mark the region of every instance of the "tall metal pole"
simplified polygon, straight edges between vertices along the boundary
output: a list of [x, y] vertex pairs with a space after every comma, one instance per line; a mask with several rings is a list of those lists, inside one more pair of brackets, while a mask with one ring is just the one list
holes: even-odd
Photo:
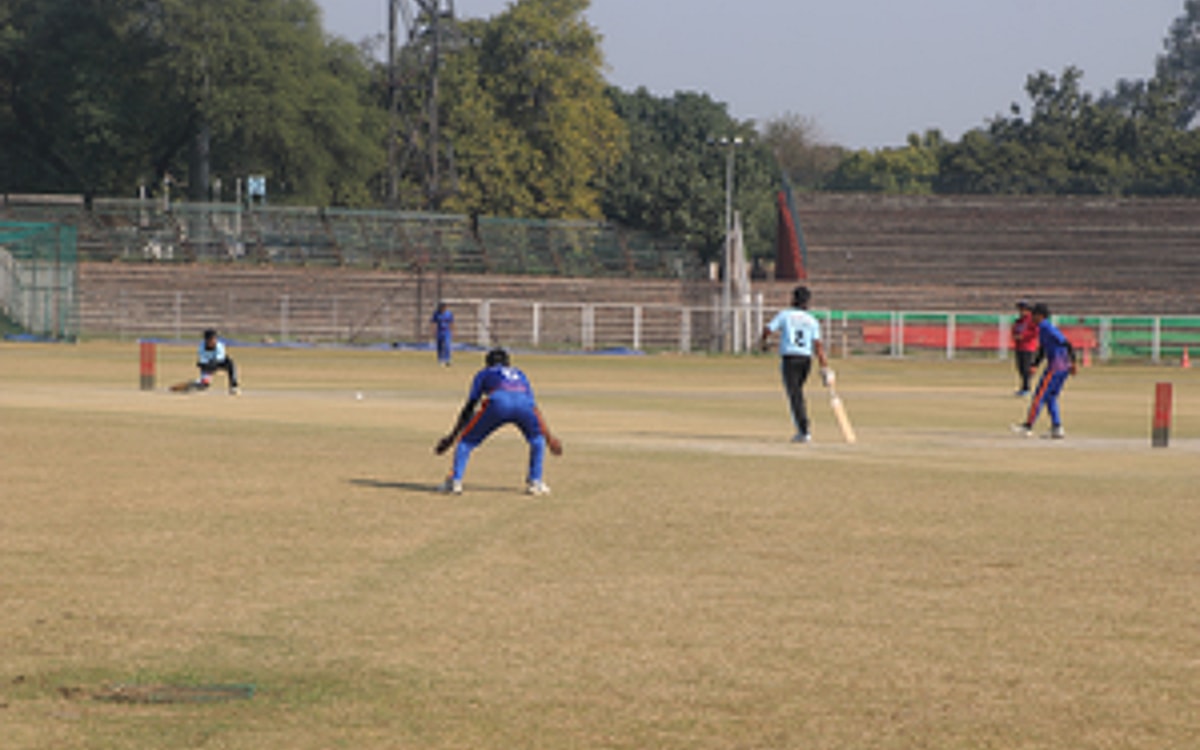
[[732, 202], [734, 171], [734, 160], [735, 148], [743, 142], [741, 137], [722, 137], [719, 142], [727, 148], [726, 169], [725, 232], [724, 273], [722, 295], [721, 328], [723, 349], [729, 350], [729, 339], [731, 331], [733, 253], [732, 243]]
[[432, 13], [433, 35], [432, 47], [431, 74], [428, 108], [429, 124], [429, 170], [427, 192], [428, 207], [435, 211], [440, 209], [441, 197], [439, 160], [440, 155], [439, 128], [439, 88], [442, 26], [440, 8], [435, 4]]
[[387, 206], [393, 210], [398, 207], [397, 121], [398, 115], [398, 94], [396, 60], [397, 42], [397, 3], [403, 0], [389, 0], [388, 27], [388, 84], [389, 106], [388, 165]]

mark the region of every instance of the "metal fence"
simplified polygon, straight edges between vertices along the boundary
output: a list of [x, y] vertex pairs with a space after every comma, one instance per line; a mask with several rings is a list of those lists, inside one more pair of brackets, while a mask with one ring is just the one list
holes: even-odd
[[[993, 354], [1001, 358], [1007, 357], [1011, 349], [1012, 314], [961, 313], [910, 311], [875, 312], [821, 311], [828, 338], [846, 356], [856, 352], [901, 356], [933, 353], [949, 359], [965, 356]], [[1054, 316], [1053, 320], [1082, 355], [1103, 360], [1147, 360], [1153, 362], [1183, 358], [1190, 350], [1200, 348], [1200, 316]]]
[[[200, 330], [211, 327], [234, 339], [279, 343], [378, 344], [421, 343], [424, 337], [413, 333], [431, 331], [428, 321], [429, 310], [417, 312], [409, 300], [384, 296], [226, 292], [216, 297], [210, 292], [140, 290], [121, 291], [102, 310], [89, 313], [87, 335], [129, 338], [168, 338], [179, 340], [194, 338]], [[454, 315], [457, 342], [485, 347], [497, 344], [551, 350], [598, 350], [623, 348], [636, 350], [721, 351], [720, 308], [488, 299], [446, 299]], [[748, 325], [754, 311], [741, 311], [738, 318]]]
[[78, 334], [77, 297], [77, 262], [75, 233], [72, 227], [42, 223], [0, 222], [0, 313], [22, 333], [39, 337], [62, 340], [73, 340]]
[[169, 203], [148, 199], [97, 199], [86, 208], [81, 201], [48, 200], [33, 196], [8, 196], [0, 204], [3, 215], [22, 220], [57, 223], [77, 227], [83, 261], [206, 262], [229, 264], [269, 264], [287, 266], [379, 268], [406, 271], [425, 270], [449, 273], [638, 278], [702, 278], [706, 272], [695, 251], [675, 239], [600, 221], [576, 221], [469, 217], [464, 215], [319, 207], [245, 206], [239, 203]]
[[[202, 328], [215, 327], [232, 338], [303, 343], [419, 343], [430, 328], [427, 311], [416, 311], [409, 300], [371, 295], [232, 293], [216, 299], [210, 292], [121, 292], [103, 316], [91, 315], [91, 334], [135, 338], [144, 337], [193, 338]], [[759, 296], [753, 304], [735, 307], [726, 317], [718, 306], [695, 306], [462, 298], [445, 300], [454, 315], [457, 342], [485, 347], [497, 344], [534, 349], [599, 351], [616, 349], [687, 352], [748, 352], [754, 349], [764, 322], [771, 316]], [[1012, 314], [911, 311], [853, 311], [815, 310], [830, 354], [841, 357], [864, 356], [953, 358], [1007, 358], [1011, 348]], [[1200, 346], [1200, 317], [1059, 316], [1055, 320], [1082, 355], [1100, 360], [1171, 361]]]

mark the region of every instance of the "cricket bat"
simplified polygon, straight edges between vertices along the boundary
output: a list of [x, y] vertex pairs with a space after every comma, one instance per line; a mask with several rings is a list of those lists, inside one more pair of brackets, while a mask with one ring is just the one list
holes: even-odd
[[843, 403], [832, 386], [829, 389], [830, 405], [838, 422], [840, 428], [846, 443], [853, 444], [857, 442], [856, 434], [850, 421]]

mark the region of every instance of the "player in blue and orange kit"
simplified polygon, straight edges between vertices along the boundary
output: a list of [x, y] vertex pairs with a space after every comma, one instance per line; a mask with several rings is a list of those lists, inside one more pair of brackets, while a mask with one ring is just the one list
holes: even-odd
[[439, 303], [430, 321], [435, 330], [435, 337], [438, 363], [443, 366], [449, 366], [451, 361], [452, 343], [454, 323], [454, 316], [444, 303]]
[[549, 494], [549, 489], [543, 481], [544, 452], [547, 446], [554, 455], [562, 455], [562, 443], [551, 434], [537, 406], [529, 380], [523, 372], [511, 365], [508, 352], [502, 349], [493, 349], [487, 353], [484, 368], [475, 375], [467, 399], [451, 432], [438, 441], [434, 451], [440, 455], [450, 448], [458, 437], [451, 473], [440, 488], [442, 492], [457, 494], [462, 493], [462, 480], [471, 452], [498, 428], [506, 424], [512, 424], [520, 428], [530, 448], [526, 492], [535, 495]]
[[1044, 303], [1036, 303], [1032, 309], [1032, 319], [1037, 327], [1040, 347], [1032, 365], [1035, 369], [1044, 359], [1046, 366], [1034, 391], [1026, 419], [1023, 423], [1014, 426], [1014, 431], [1027, 436], [1032, 436], [1032, 428], [1044, 405], [1050, 416], [1052, 425], [1050, 437], [1057, 439], [1065, 437], [1058, 401], [1059, 396], [1068, 377], [1076, 373], [1076, 356], [1072, 345], [1066, 337], [1050, 320], [1050, 311]]

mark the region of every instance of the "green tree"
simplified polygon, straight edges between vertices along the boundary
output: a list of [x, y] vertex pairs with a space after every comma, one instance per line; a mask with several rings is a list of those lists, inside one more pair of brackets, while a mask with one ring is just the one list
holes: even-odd
[[89, 197], [104, 193], [132, 195], [141, 177], [152, 169], [153, 153], [163, 140], [162, 133], [186, 121], [175, 92], [160, 79], [163, 49], [148, 21], [146, 7], [135, 0], [99, 0], [85, 4], [68, 0], [16, 0], [0, 5], [0, 163], [0, 189], [11, 190], [80, 192]]
[[1171, 24], [1164, 44], [1165, 53], [1157, 58], [1155, 78], [1161, 83], [1171, 83], [1179, 93], [1180, 106], [1176, 114], [1175, 124], [1181, 128], [1188, 128], [1193, 124], [1200, 109], [1200, 0], [1185, 0], [1184, 13]]
[[[499, 104], [482, 73], [482, 42], [488, 31], [487, 21], [474, 20], [463, 23], [460, 28], [464, 41], [458, 50], [448, 57], [442, 70], [443, 110], [444, 125], [452, 143], [456, 182], [442, 206], [447, 210], [476, 215], [533, 217], [541, 214], [534, 192], [524, 177], [537, 167], [534, 152], [517, 124], [500, 116]], [[425, 199], [418, 175], [408, 172], [409, 205], [422, 206]], [[418, 98], [409, 98], [408, 107], [420, 106]], [[420, 142], [419, 147], [423, 153], [426, 144]]]
[[[190, 107], [188, 146], [209, 135], [212, 171], [234, 178], [256, 173], [265, 175], [278, 193], [290, 201], [322, 204], [359, 204], [369, 199], [365, 187], [382, 162], [383, 115], [369, 107], [369, 67], [357, 49], [336, 39], [326, 44], [314, 0], [161, 0], [161, 35], [170, 52], [169, 65], [173, 80]], [[191, 179], [202, 180], [197, 160], [191, 159]], [[166, 157], [178, 164], [185, 154], [176, 151]]]
[[1032, 102], [1028, 120], [1014, 103], [1010, 117], [996, 117], [986, 131], [971, 131], [957, 144], [948, 144], [940, 150], [936, 188], [943, 192], [1033, 194], [1151, 194], [1190, 193], [1196, 190], [1195, 136], [1175, 127], [1180, 104], [1174, 93], [1174, 84], [1157, 81], [1147, 85], [1122, 82], [1116, 91], [1097, 99], [1081, 90], [1082, 72], [1069, 66], [1059, 78], [1043, 71], [1028, 78], [1026, 88]]
[[735, 147], [733, 205], [742, 214], [748, 252], [752, 256], [769, 256], [773, 251], [775, 224], [775, 190], [779, 183], [777, 167], [768, 145], [758, 139], [753, 123], [741, 123], [729, 116], [726, 106], [703, 94], [680, 92], [669, 98], [656, 97], [643, 88], [630, 93], [611, 88], [609, 95], [629, 132], [630, 148], [606, 182], [603, 205], [605, 215], [628, 226], [682, 238], [706, 260], [721, 258], [724, 233], [727, 148], [716, 142], [721, 138], [742, 138], [743, 145]]
[[853, 152], [842, 161], [834, 172], [826, 181], [826, 185], [833, 190], [876, 192], [895, 194], [928, 194], [933, 192], [933, 186], [938, 174], [938, 155], [943, 142], [939, 131], [930, 131], [923, 137], [911, 134], [906, 146], [898, 149], [862, 150]]
[[444, 67], [445, 131], [452, 142], [459, 179], [458, 192], [446, 200], [446, 208], [473, 213], [545, 218], [600, 218], [600, 184], [625, 150], [625, 130], [606, 95], [598, 33], [582, 17], [590, 3], [586, 0], [519, 0], [490, 20], [463, 24], [465, 45]]
[[792, 113], [787, 114], [767, 121], [760, 129], [760, 136], [764, 144], [774, 155], [777, 162], [794, 186], [803, 189], [820, 189], [833, 174], [846, 155], [844, 148], [824, 142], [813, 119]]
[[[86, 194], [132, 194], [139, 182], [155, 184], [169, 173], [182, 181], [203, 185], [209, 165], [215, 173], [235, 177], [254, 172], [265, 174], [284, 197], [316, 203], [363, 203], [372, 172], [379, 170], [382, 118], [367, 106], [370, 93], [369, 67], [359, 52], [342, 42], [325, 43], [313, 0], [97, 0], [85, 3], [68, 0], [12, 0], [0, 9], [0, 152], [6, 189], [82, 192]], [[199, 148], [212, 154], [209, 159], [188, 159]]]

